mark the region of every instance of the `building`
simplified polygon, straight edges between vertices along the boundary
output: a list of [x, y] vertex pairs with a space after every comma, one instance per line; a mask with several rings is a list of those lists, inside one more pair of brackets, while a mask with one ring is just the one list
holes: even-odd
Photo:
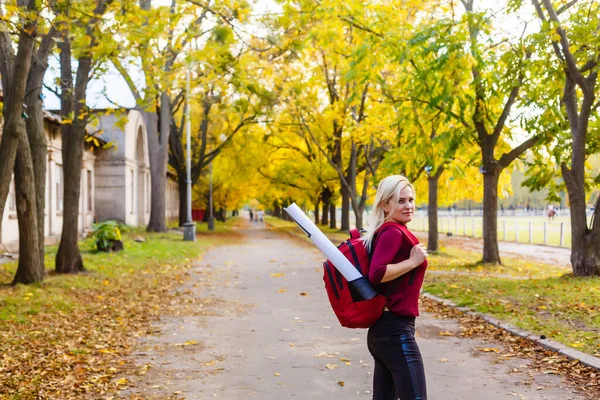
[[[80, 208], [78, 228], [82, 232], [90, 230], [94, 222], [109, 220], [117, 220], [133, 226], [145, 225], [149, 222], [151, 190], [146, 126], [140, 113], [134, 109], [121, 111], [122, 117], [114, 112], [103, 112], [99, 118], [99, 126], [90, 127], [98, 144], [86, 146], [82, 163]], [[63, 193], [62, 146], [59, 116], [44, 110], [44, 127], [48, 143], [47, 173], [46, 182], [45, 235], [48, 243], [57, 242], [62, 230]], [[11, 184], [0, 232], [0, 245], [12, 251], [18, 247], [18, 227], [14, 181]], [[167, 219], [178, 218], [178, 185], [168, 178], [166, 194]]]

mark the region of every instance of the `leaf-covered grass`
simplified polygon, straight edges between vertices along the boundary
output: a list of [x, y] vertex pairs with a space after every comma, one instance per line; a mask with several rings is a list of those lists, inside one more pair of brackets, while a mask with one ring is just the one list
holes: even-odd
[[558, 277], [570, 271], [562, 267], [540, 263], [525, 259], [506, 256], [502, 257], [503, 265], [483, 264], [481, 261], [482, 257], [481, 253], [471, 251], [467, 251], [454, 247], [447, 248], [443, 247], [439, 251], [429, 253], [429, 266], [430, 270], [446, 271], [451, 272], [456, 271], [487, 275], [508, 275], [518, 277], [536, 278], [553, 277]]
[[[460, 306], [466, 306], [504, 321], [539, 335], [544, 335], [549, 338], [596, 356], [600, 356], [600, 278], [577, 278], [570, 275], [524, 279], [511, 279], [489, 275], [441, 275], [429, 274], [425, 279], [424, 290], [433, 294], [452, 300]], [[530, 263], [540, 270], [547, 266]], [[460, 259], [453, 258], [452, 263], [460, 265]]]
[[[151, 320], [159, 315], [170, 303], [176, 295], [173, 289], [187, 279], [189, 267], [211, 246], [241, 239], [231, 228], [235, 222], [218, 223], [215, 232], [209, 234], [204, 226], [199, 226], [197, 242], [184, 242], [182, 235], [171, 233], [147, 233], [138, 229], [129, 230], [123, 235], [125, 250], [118, 253], [104, 253], [93, 251], [93, 240], [88, 238], [80, 243], [86, 272], [75, 275], [57, 275], [53, 273], [56, 246], [48, 247], [46, 253], [46, 264], [49, 275], [42, 284], [9, 286], [16, 268], [16, 263], [0, 264], [0, 373], [0, 391], [3, 399], [57, 398], [71, 399], [97, 398], [118, 389], [120, 383], [114, 377], [126, 371], [128, 365], [125, 357], [129, 352], [135, 337], [146, 334]], [[135, 242], [134, 238], [144, 238], [144, 243]]]

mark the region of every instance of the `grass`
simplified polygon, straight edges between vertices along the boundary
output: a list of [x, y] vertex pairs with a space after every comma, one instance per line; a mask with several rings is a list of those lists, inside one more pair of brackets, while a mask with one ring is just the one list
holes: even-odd
[[[93, 242], [91, 238], [80, 242], [86, 272], [75, 275], [58, 275], [53, 272], [56, 246], [46, 248], [46, 264], [49, 274], [45, 281], [37, 284], [9, 286], [16, 269], [16, 263], [0, 264], [0, 353], [4, 355], [0, 359], [0, 392], [9, 399], [25, 399], [43, 397], [71, 399], [94, 398], [119, 389], [113, 378], [126, 369], [126, 356], [133, 345], [134, 337], [145, 334], [151, 320], [161, 314], [177, 296], [175, 288], [189, 277], [189, 269], [202, 254], [212, 246], [231, 243], [241, 238], [235, 234], [235, 220], [225, 224], [217, 222], [215, 232], [208, 233], [205, 226], [198, 226], [197, 242], [183, 242], [183, 236], [175, 233], [149, 233], [136, 229], [129, 230], [123, 234], [125, 250], [117, 253], [104, 253], [93, 250]], [[143, 238], [143, 242], [135, 242], [135, 238]]]
[[501, 265], [485, 264], [481, 263], [482, 254], [463, 250], [457, 247], [442, 247], [439, 251], [430, 253], [429, 258], [429, 269], [439, 271], [468, 273], [488, 275], [504, 275], [522, 278], [537, 278], [556, 277], [564, 274], [569, 271], [562, 267], [540, 263], [525, 259], [506, 256], [502, 256], [503, 264]]
[[[566, 269], [525, 260], [504, 257], [502, 266], [480, 264], [478, 260], [481, 255], [452, 248], [448, 248], [430, 256], [430, 270], [457, 272], [456, 274], [427, 274], [423, 290], [451, 300], [460, 306], [467, 306], [477, 311], [488, 314], [538, 335], [542, 335], [595, 356], [600, 356], [600, 277], [588, 278], [573, 277]], [[511, 276], [518, 276], [523, 279], [511, 279]]]

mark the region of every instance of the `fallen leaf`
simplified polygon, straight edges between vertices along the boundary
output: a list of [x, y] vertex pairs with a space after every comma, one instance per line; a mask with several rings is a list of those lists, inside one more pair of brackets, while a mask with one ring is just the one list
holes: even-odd
[[500, 350], [496, 348], [482, 348], [481, 351], [486, 352], [493, 352], [498, 353]]
[[344, 386], [344, 381], [338, 381], [337, 384], [342, 387]]
[[326, 364], [326, 368], [330, 370], [332, 370], [338, 367], [338, 365], [334, 364]]

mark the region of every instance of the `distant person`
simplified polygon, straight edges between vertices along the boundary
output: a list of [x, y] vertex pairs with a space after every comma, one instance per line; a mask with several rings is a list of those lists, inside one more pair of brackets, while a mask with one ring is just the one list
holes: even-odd
[[251, 208], [249, 211], [249, 218], [252, 223], [254, 219], [254, 217], [253, 212]]
[[261, 209], [259, 209], [257, 213], [258, 222], [261, 223], [265, 222], [264, 221], [264, 211]]
[[551, 204], [549, 204], [547, 210], [547, 215], [549, 219], [549, 222], [552, 222], [557, 213], [557, 212], [553, 205]]

